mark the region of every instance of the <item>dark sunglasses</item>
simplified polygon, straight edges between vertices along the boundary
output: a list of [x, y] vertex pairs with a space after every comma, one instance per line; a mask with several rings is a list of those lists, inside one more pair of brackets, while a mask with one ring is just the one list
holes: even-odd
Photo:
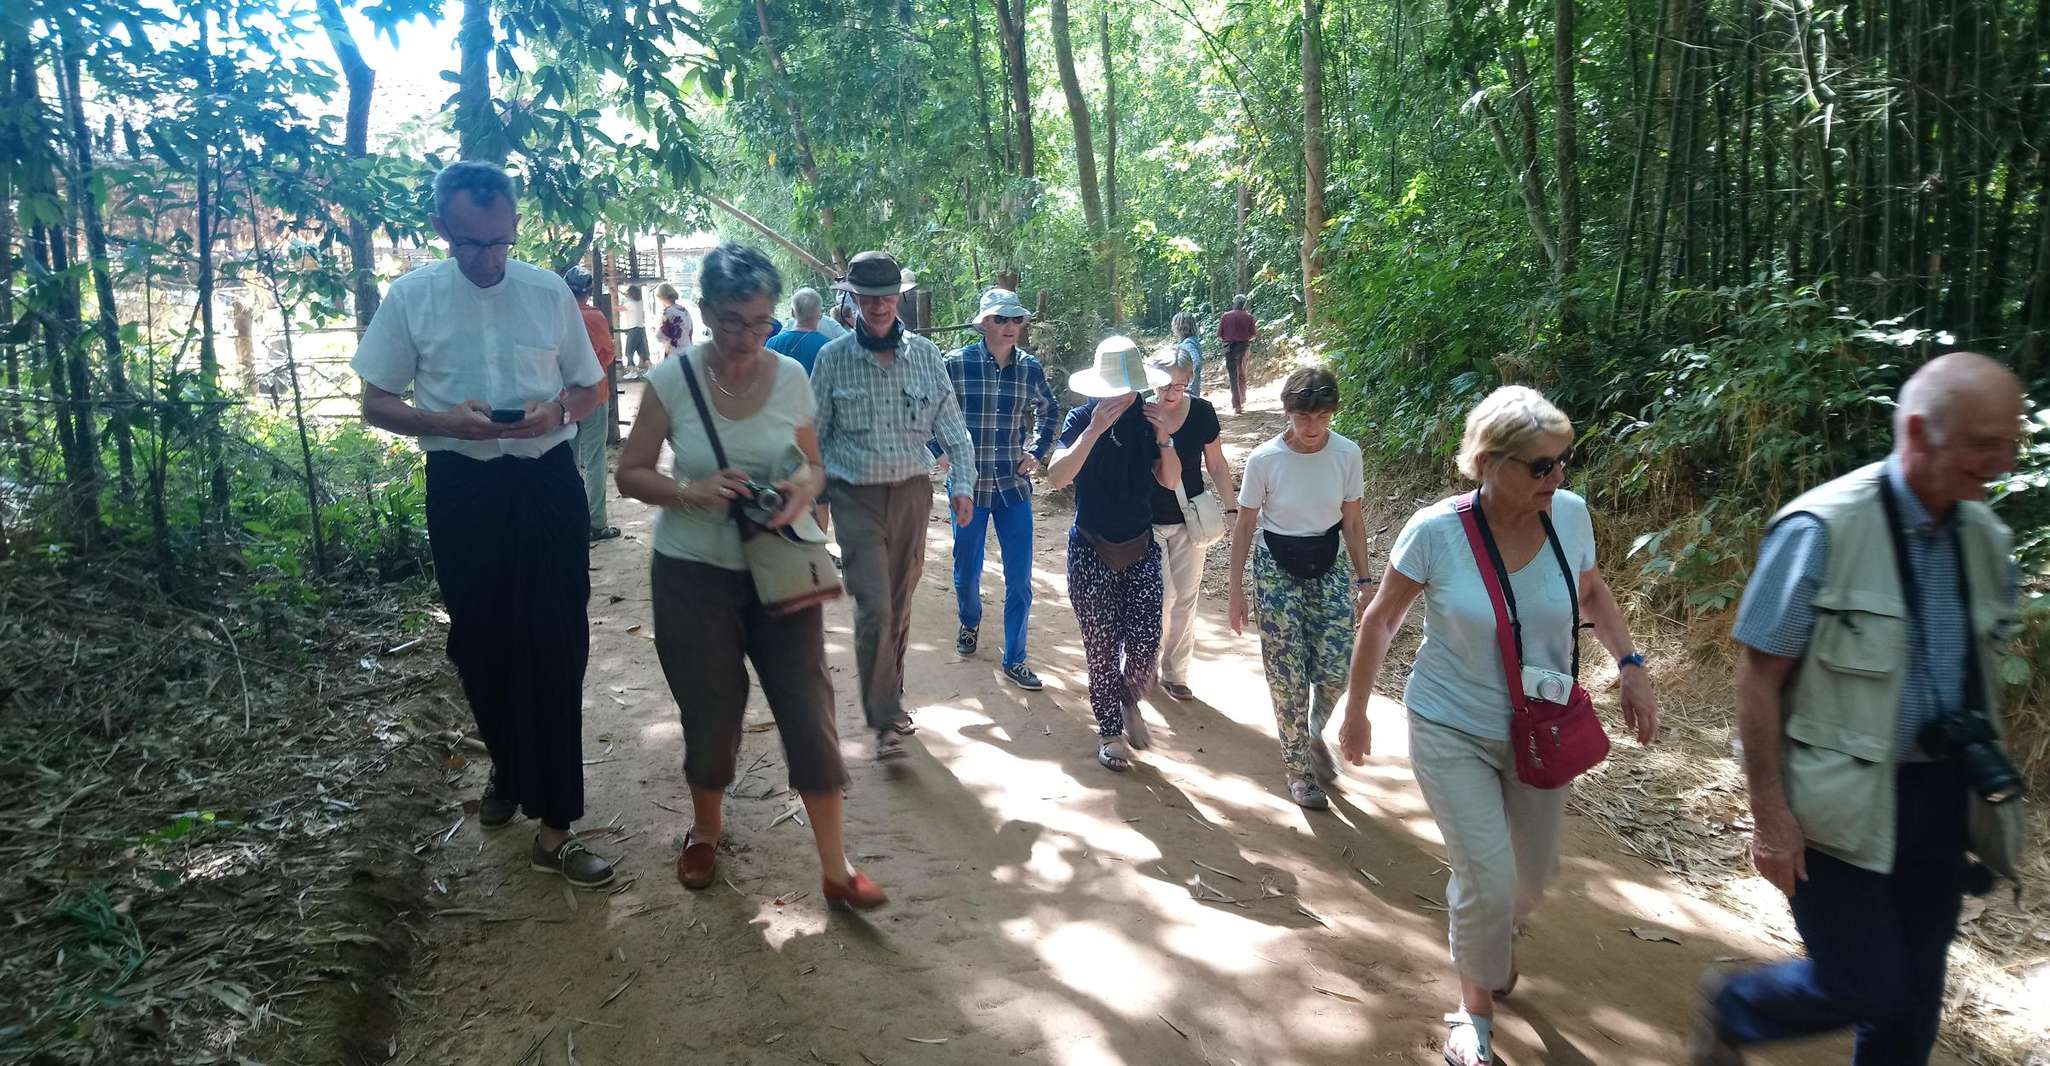
[[1510, 460], [1526, 467], [1534, 480], [1541, 480], [1558, 470], [1571, 466], [1576, 461], [1576, 451], [1570, 447], [1567, 451], [1555, 457], [1542, 457], [1528, 460], [1514, 459]]
[[1027, 316], [1023, 315], [1011, 316], [1000, 316], [992, 316], [995, 323], [1008, 325], [1011, 324], [1021, 324], [1025, 321]]
[[1327, 383], [1300, 387], [1287, 393], [1285, 397], [1313, 405], [1336, 402], [1338, 398], [1338, 389], [1336, 385]]

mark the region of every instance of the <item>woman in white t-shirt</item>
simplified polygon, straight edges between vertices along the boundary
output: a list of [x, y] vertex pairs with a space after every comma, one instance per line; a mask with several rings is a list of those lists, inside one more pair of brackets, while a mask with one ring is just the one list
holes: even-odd
[[[1338, 403], [1337, 380], [1329, 370], [1315, 367], [1298, 369], [1285, 381], [1281, 396], [1289, 428], [1254, 450], [1247, 460], [1239, 492], [1239, 512], [1232, 541], [1229, 617], [1233, 632], [1241, 634], [1250, 613], [1244, 574], [1250, 557], [1264, 670], [1271, 692], [1291, 800], [1310, 810], [1329, 808], [1326, 788], [1336, 782], [1339, 771], [1322, 734], [1344, 689], [1356, 618], [1366, 601], [1368, 559], [1361, 507], [1364, 463], [1357, 443], [1329, 431]], [[1351, 566], [1337, 565], [1341, 539]]]
[[[725, 791], [734, 781], [750, 687], [744, 660], [752, 663], [782, 740], [789, 782], [810, 815], [828, 901], [866, 909], [886, 902], [885, 892], [847, 863], [843, 838], [843, 791], [848, 781], [834, 719], [834, 696], [824, 657], [822, 606], [773, 615], [764, 608], [749, 570], [733, 508], [755, 498], [754, 486], [772, 485], [784, 502], [763, 524], [771, 528], [794, 525], [822, 538], [809, 515], [825, 480], [814, 423], [816, 400], [802, 365], [763, 347], [782, 282], [772, 263], [757, 249], [727, 241], [704, 258], [700, 307], [712, 332], [712, 340], [650, 369], [615, 478], [623, 495], [659, 506], [650, 578], [655, 647], [681, 718], [685, 769], [695, 818], [675, 867], [681, 883], [700, 890], [715, 882]], [[703, 411], [708, 410], [729, 466], [721, 470], [707, 432]], [[664, 442], [673, 449], [673, 477], [657, 469]]]
[[[1493, 606], [1453, 497], [1414, 513], [1395, 542], [1381, 585], [1361, 622], [1339, 742], [1346, 759], [1360, 765], [1372, 746], [1367, 700], [1396, 630], [1420, 593], [1425, 601], [1424, 634], [1405, 691], [1413, 772], [1444, 838], [1452, 871], [1448, 887], [1451, 956], [1463, 996], [1459, 1010], [1449, 1015], [1444, 1058], [1452, 1066], [1492, 1063], [1492, 999], [1508, 995], [1516, 983], [1514, 934], [1538, 902], [1557, 865], [1559, 831], [1569, 788], [1537, 789], [1520, 781], [1509, 742], [1511, 712]], [[1656, 739], [1658, 709], [1643, 657], [1635, 652], [1626, 619], [1597, 569], [1591, 520], [1583, 498], [1561, 489], [1574, 438], [1568, 418], [1533, 389], [1510, 385], [1496, 390], [1468, 415], [1458, 461], [1461, 474], [1480, 483], [1476, 505], [1495, 541], [1514, 601], [1525, 666], [1564, 674], [1576, 667], [1573, 594], [1600, 641], [1618, 660], [1624, 721], [1644, 745]]]

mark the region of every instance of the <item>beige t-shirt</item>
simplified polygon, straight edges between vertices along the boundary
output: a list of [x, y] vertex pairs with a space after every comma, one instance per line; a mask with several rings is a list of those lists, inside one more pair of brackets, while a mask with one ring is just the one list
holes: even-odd
[[[495, 408], [519, 408], [528, 402], [547, 402], [568, 386], [588, 386], [604, 381], [578, 306], [561, 277], [532, 265], [509, 260], [503, 279], [491, 288], [478, 288], [463, 275], [454, 259], [441, 259], [394, 279], [359, 345], [351, 366], [364, 381], [397, 395], [412, 387], [418, 408], [437, 413], [476, 399]], [[485, 462], [504, 456], [537, 457], [575, 436], [575, 425], [568, 425], [532, 439], [466, 440], [432, 436], [419, 438], [423, 451], [451, 450]]]
[[[684, 373], [694, 373], [713, 416], [729, 464], [759, 482], [772, 483], [786, 479], [805, 461], [796, 443], [797, 428], [813, 424], [817, 403], [802, 365], [786, 356], [777, 355], [777, 377], [761, 410], [737, 422], [719, 414], [712, 401], [715, 394], [702, 369], [702, 345], [677, 358], [664, 360], [647, 373], [646, 382], [668, 413], [674, 475], [680, 485], [710, 477], [720, 470]], [[747, 569], [738, 527], [725, 508], [675, 506], [663, 508], [657, 519], [653, 549], [659, 554], [738, 571]]]

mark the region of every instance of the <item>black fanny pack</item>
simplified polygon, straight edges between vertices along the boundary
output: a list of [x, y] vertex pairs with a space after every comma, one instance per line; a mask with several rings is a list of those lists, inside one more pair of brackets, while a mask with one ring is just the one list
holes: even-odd
[[1275, 563], [1282, 571], [1299, 580], [1316, 580], [1330, 571], [1335, 562], [1339, 548], [1341, 524], [1335, 524], [1322, 533], [1304, 536], [1280, 534], [1271, 530], [1262, 531], [1268, 550]]

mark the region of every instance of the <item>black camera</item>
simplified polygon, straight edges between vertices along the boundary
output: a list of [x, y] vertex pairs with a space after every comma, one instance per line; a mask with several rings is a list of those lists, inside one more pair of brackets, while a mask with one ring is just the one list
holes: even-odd
[[1948, 710], [1940, 713], [1925, 725], [1918, 739], [1923, 749], [1933, 756], [1950, 760], [1963, 772], [1969, 785], [1989, 804], [2005, 803], [2023, 794], [2025, 787], [2020, 775], [2002, 750], [1987, 718], [1975, 711]]
[[765, 525], [781, 512], [787, 503], [784, 495], [772, 485], [750, 480], [745, 485], [751, 497], [740, 502], [741, 511], [748, 518], [758, 524]]

